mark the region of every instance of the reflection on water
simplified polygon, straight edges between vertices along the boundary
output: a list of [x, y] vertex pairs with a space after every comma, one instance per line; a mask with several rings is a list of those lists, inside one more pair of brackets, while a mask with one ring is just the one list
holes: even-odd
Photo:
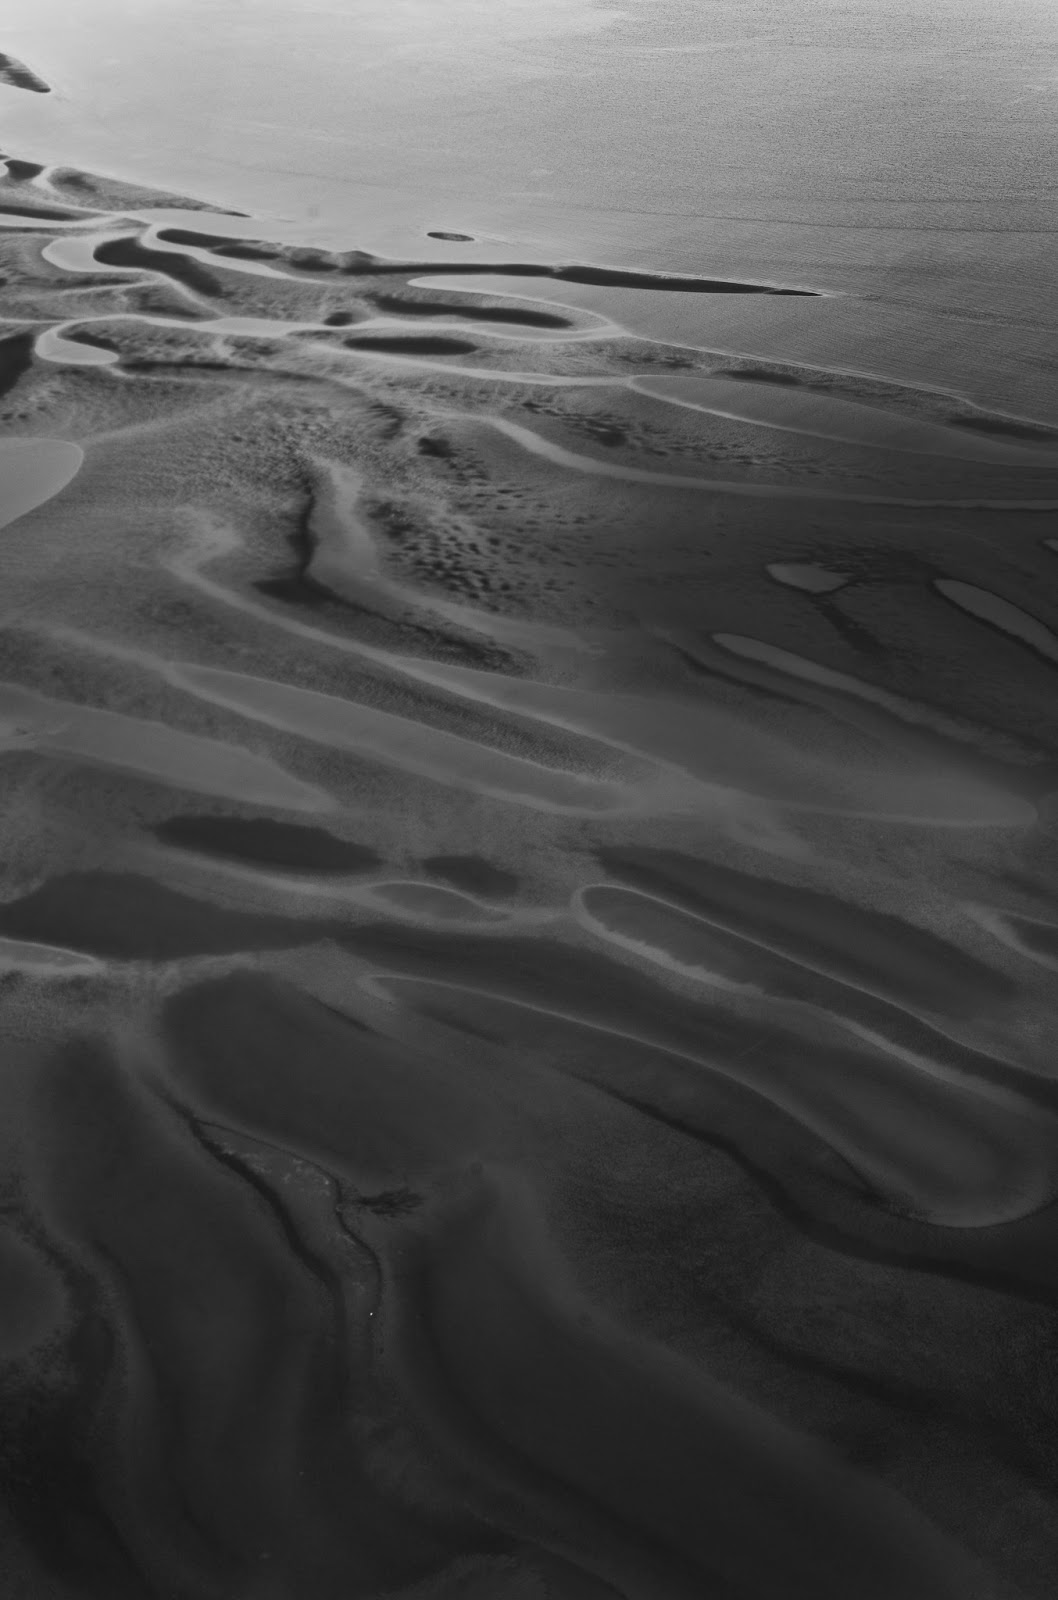
[[1053, 1456], [1058, 1148], [1054, 1083], [1057, 411], [1043, 340], [1035, 95], [1054, 16], [1031, 1], [931, 6], [452, 4], [93, 7], [15, 0], [9, 44], [55, 93], [15, 84], [0, 197], [0, 522], [0, 1151], [0, 1514], [11, 1593], [43, 1597], [474, 1600], [1046, 1600], [1058, 1554]]

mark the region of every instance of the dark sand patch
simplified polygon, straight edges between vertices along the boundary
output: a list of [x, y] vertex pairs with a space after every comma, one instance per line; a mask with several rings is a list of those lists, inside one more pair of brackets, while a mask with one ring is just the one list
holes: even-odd
[[0, 52], [0, 83], [32, 92], [45, 94], [51, 92], [49, 85], [27, 66], [11, 54]]
[[125, 207], [138, 210], [160, 208], [218, 212], [223, 215], [241, 216], [245, 214], [224, 209], [175, 193], [147, 188], [131, 182], [70, 167], [56, 167], [48, 174], [48, 181], [53, 187], [89, 197], [100, 208], [111, 210]]
[[72, 210], [50, 206], [46, 203], [38, 204], [31, 202], [17, 203], [9, 199], [4, 199], [0, 204], [0, 214], [37, 219], [44, 221], [72, 221], [81, 220], [84, 214]]
[[158, 230], [157, 237], [163, 242], [208, 249], [225, 246], [240, 242], [227, 235], [219, 235], [175, 227], [166, 227]]
[[[121, 366], [142, 375], [165, 374], [193, 379], [202, 374], [223, 374], [228, 377], [237, 379], [245, 369], [240, 368], [236, 362], [198, 359], [191, 355], [177, 361], [156, 360], [132, 356], [122, 356]], [[297, 381], [297, 375], [283, 375], [287, 381]]]
[[[213, 254], [234, 259], [266, 262], [281, 259], [281, 252], [275, 248], [264, 245], [256, 245], [235, 241], [216, 247]], [[165, 237], [161, 233], [158, 237]]]
[[745, 381], [785, 386], [800, 387], [804, 381], [790, 374], [758, 368], [722, 368], [712, 371], [711, 376], [728, 378]]
[[9, 393], [16, 385], [24, 374], [30, 370], [33, 365], [33, 353], [37, 335], [35, 331], [16, 334], [0, 341], [0, 397]]
[[416, 299], [380, 294], [369, 297], [380, 311], [397, 316], [448, 317], [537, 328], [562, 329], [575, 326], [570, 319], [557, 315], [514, 308], [465, 305], [434, 300]]
[[120, 345], [102, 335], [94, 333], [86, 329], [65, 329], [63, 337], [73, 342], [115, 353], [120, 350]]
[[367, 258], [343, 268], [348, 272], [371, 273], [401, 273], [421, 275], [467, 274], [540, 278], [593, 286], [628, 288], [658, 292], [714, 294], [751, 294], [818, 297], [815, 291], [696, 276], [646, 272], [581, 265], [553, 267], [537, 263], [419, 262], [390, 262], [376, 258]]
[[1058, 958], [1058, 924], [1031, 918], [1008, 914], [1007, 920], [1027, 949], [1038, 955], [1053, 959]]
[[41, 164], [14, 158], [7, 158], [5, 164], [10, 177], [17, 182], [23, 182], [28, 181], [40, 175], [45, 170]]
[[1015, 999], [1019, 990], [1013, 980], [933, 934], [895, 916], [855, 906], [832, 895], [747, 874], [668, 851], [645, 848], [604, 848], [596, 853], [601, 865], [615, 877], [697, 912], [724, 927], [867, 990], [876, 990], [899, 1003], [958, 1016], [973, 1014]]
[[[275, 247], [263, 241], [210, 243], [216, 236], [166, 229], [158, 235], [167, 241], [200, 244], [220, 254], [242, 254], [252, 259], [280, 260], [296, 270], [315, 272], [337, 270], [351, 276], [468, 274], [546, 278], [557, 281], [606, 287], [619, 287], [666, 292], [714, 294], [752, 294], [817, 297], [818, 291], [698, 276], [628, 270], [578, 264], [555, 266], [538, 263], [400, 261], [383, 258], [358, 249], [333, 254], [295, 246]], [[429, 237], [449, 238], [446, 234], [433, 234]]]
[[358, 872], [380, 864], [381, 859], [376, 852], [364, 846], [341, 839], [324, 829], [260, 818], [199, 814], [187, 814], [168, 818], [155, 826], [152, 832], [163, 843], [207, 854], [258, 865], [305, 872], [344, 873]]
[[448, 273], [545, 278], [557, 281], [603, 287], [616, 287], [667, 293], [730, 294], [751, 294], [818, 297], [815, 291], [695, 276], [645, 272], [583, 265], [551, 267], [537, 263], [462, 263], [450, 262], [392, 263], [376, 260], [369, 265], [358, 265], [344, 269], [363, 272], [392, 272], [439, 275]]
[[175, 252], [154, 250], [144, 246], [132, 236], [104, 241], [94, 251], [94, 259], [106, 265], [160, 272], [197, 293], [215, 297], [223, 292], [221, 282], [195, 259]]
[[434, 230], [427, 233], [427, 237], [438, 239], [449, 242], [474, 242], [473, 237], [462, 233], [447, 231]]
[[55, 945], [109, 959], [128, 961], [165, 961], [200, 955], [284, 948], [312, 943], [327, 936], [329, 924], [231, 910], [191, 897], [137, 874], [97, 871], [66, 874], [49, 880], [31, 893], [0, 906], [0, 934], [19, 939]]
[[463, 355], [475, 353], [479, 347], [468, 341], [440, 336], [383, 336], [365, 335], [343, 340], [345, 347], [352, 350], [374, 351], [408, 356]]
[[630, 271], [589, 266], [571, 266], [555, 269], [552, 274], [557, 280], [597, 286], [647, 289], [656, 292], [703, 293], [714, 294], [755, 294], [816, 297], [815, 291], [693, 276]]
[[1043, 444], [1058, 445], [1058, 432], [1041, 425], [993, 417], [973, 417], [962, 414], [953, 414], [945, 419], [948, 425], [972, 432], [1029, 442], [1037, 442]]
[[429, 872], [467, 893], [486, 897], [505, 898], [517, 893], [520, 881], [516, 875], [494, 865], [482, 857], [475, 855], [436, 855], [421, 859], [421, 866]]

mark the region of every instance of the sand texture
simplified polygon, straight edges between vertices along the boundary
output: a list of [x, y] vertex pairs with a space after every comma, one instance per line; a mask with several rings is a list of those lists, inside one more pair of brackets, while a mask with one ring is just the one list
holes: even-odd
[[[713, 307], [770, 296], [822, 317], [830, 292], [796, 272], [737, 278], [525, 259], [436, 228], [420, 260], [276, 240], [277, 225], [207, 210], [184, 226], [152, 215], [198, 201], [11, 155], [0, 187], [0, 1135], [4, 1191], [0, 1245], [0, 1569], [19, 1600], [1048, 1600], [1058, 1568], [1058, 1079], [1058, 432], [930, 385], [649, 337], [617, 313], [621, 294]], [[11, 57], [0, 57], [6, 85], [46, 87]]]

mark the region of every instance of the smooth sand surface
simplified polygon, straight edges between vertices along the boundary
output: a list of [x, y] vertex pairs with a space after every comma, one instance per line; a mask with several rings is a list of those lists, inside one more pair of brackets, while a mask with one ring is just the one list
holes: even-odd
[[29, 513], [62, 491], [78, 472], [84, 454], [77, 444], [59, 439], [27, 439], [0, 441], [0, 527], [4, 527]]

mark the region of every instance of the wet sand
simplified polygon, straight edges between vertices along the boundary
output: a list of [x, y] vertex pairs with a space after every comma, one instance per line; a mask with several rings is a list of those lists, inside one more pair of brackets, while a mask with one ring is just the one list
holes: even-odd
[[[1047, 422], [955, 389], [826, 359], [837, 294], [803, 270], [694, 274], [519, 252], [449, 228], [406, 257], [330, 240], [17, 152], [5, 158], [0, 227], [0, 1010], [5, 1211], [0, 1236], [0, 1572], [20, 1598], [382, 1600], [1047, 1600], [1058, 1556], [1053, 1359], [1058, 1313], [1058, 1087], [1054, 1070], [1058, 768], [1058, 438]], [[728, 348], [742, 302], [802, 320], [798, 360]]]

